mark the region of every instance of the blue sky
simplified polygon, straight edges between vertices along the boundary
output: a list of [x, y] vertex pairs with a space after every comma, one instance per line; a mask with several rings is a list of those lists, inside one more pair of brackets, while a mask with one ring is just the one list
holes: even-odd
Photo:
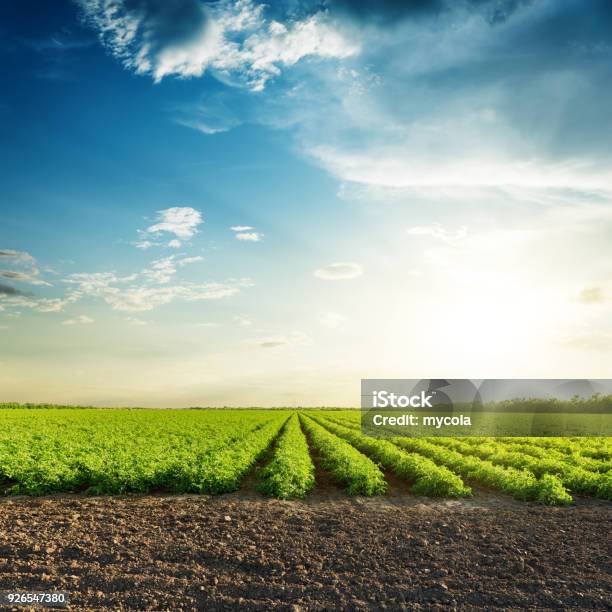
[[610, 207], [612, 120], [612, 11], [604, 1], [492, 0], [390, 2], [297, 1], [264, 4], [251, 0], [80, 0], [76, 2], [6, 2], [0, 9], [0, 61], [4, 82], [0, 95], [0, 386], [4, 400], [154, 405], [356, 405], [361, 377], [607, 377], [612, 348], [612, 211]]

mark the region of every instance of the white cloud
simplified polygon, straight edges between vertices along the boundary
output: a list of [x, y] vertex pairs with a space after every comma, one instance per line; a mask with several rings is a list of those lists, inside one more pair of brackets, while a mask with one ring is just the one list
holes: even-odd
[[158, 237], [162, 234], [167, 233], [173, 234], [177, 237], [171, 241], [166, 245], [173, 248], [181, 247], [182, 241], [192, 238], [198, 231], [198, 226], [203, 223], [201, 212], [191, 207], [173, 207], [156, 212], [157, 222], [140, 232], [142, 239], [135, 244], [139, 248], [145, 249], [155, 245], [147, 236], [153, 236]]
[[258, 242], [262, 240], [264, 236], [262, 232], [251, 231], [256, 229], [252, 226], [240, 225], [229, 227], [235, 234], [235, 238], [240, 241]]
[[176, 265], [174, 261], [174, 256], [171, 256], [152, 262], [150, 269], [144, 269], [143, 274], [147, 279], [153, 282], [163, 284], [168, 283], [176, 272]]
[[397, 188], [414, 187], [521, 187], [534, 189], [547, 188], [606, 189], [612, 182], [612, 172], [594, 160], [581, 160], [548, 161], [532, 156], [513, 159], [493, 152], [480, 157], [475, 153], [456, 156], [453, 147], [446, 143], [444, 155], [440, 154], [430, 158], [424, 151], [440, 151], [443, 145], [435, 140], [448, 134], [447, 130], [438, 128], [428, 142], [424, 141], [419, 145], [406, 134], [406, 142], [410, 143], [410, 149], [404, 144], [393, 146], [373, 144], [359, 152], [344, 150], [339, 146], [320, 145], [311, 147], [308, 152], [315, 160], [340, 179], [366, 185]]
[[43, 313], [52, 312], [59, 312], [63, 310], [65, 306], [75, 300], [69, 298], [67, 299], [57, 298], [37, 298], [39, 299], [33, 300], [31, 304], [23, 304], [26, 306]]
[[177, 264], [181, 267], [192, 263], [196, 263], [204, 260], [202, 259], [205, 259], [201, 256], [191, 256], [189, 257], [184, 257], [180, 259], [177, 260]]
[[[23, 307], [40, 312], [60, 312], [68, 305], [87, 298], [100, 298], [115, 310], [127, 312], [149, 311], [157, 306], [167, 304], [175, 300], [192, 301], [219, 299], [233, 295], [253, 284], [247, 279], [231, 279], [225, 282], [178, 282], [171, 284], [179, 269], [204, 260], [202, 256], [188, 256], [175, 254], [155, 260], [146, 268], [137, 273], [121, 276], [114, 272], [74, 273], [63, 279], [63, 283], [68, 286], [65, 296], [49, 298], [32, 296], [15, 290], [6, 291], [0, 295], [3, 310], [6, 306], [13, 308]], [[182, 236], [189, 235], [197, 231], [197, 215], [171, 215], [166, 215], [154, 231], [175, 231]], [[88, 322], [82, 318], [68, 320], [67, 325]], [[132, 324], [139, 324], [136, 319], [131, 319]]]
[[238, 79], [255, 91], [261, 91], [269, 79], [280, 74], [283, 68], [292, 66], [304, 58], [345, 58], [359, 53], [359, 45], [349, 42], [323, 11], [304, 19], [285, 24], [265, 18], [263, 5], [256, 4], [251, 0], [222, 0], [216, 3], [203, 3], [198, 0], [186, 0], [179, 11], [173, 9], [174, 3], [155, 2], [141, 3], [135, 8], [123, 0], [80, 0], [86, 19], [98, 32], [101, 40], [124, 65], [139, 74], [149, 74], [157, 83], [166, 76], [199, 77], [209, 69], [220, 76]]
[[334, 312], [328, 312], [321, 315], [318, 319], [319, 323], [325, 327], [332, 329], [337, 329], [343, 326], [347, 322], [347, 317], [341, 314]]
[[241, 316], [234, 316], [234, 320], [237, 324], [238, 326], [245, 327], [251, 326], [252, 324], [251, 320], [245, 317]]
[[315, 270], [314, 275], [316, 278], [328, 280], [339, 280], [352, 279], [362, 275], [363, 271], [361, 265], [354, 263], [339, 262], [337, 263], [333, 263], [324, 267]]
[[[62, 311], [66, 305], [77, 300], [71, 297], [65, 298], [39, 298], [26, 295], [7, 296], [3, 297], [5, 306], [27, 308], [41, 313], [58, 312]], [[6, 316], [15, 317], [21, 316], [19, 312], [13, 312]]]
[[234, 279], [224, 282], [166, 284], [175, 271], [170, 272], [173, 262], [169, 266], [164, 258], [159, 261], [160, 269], [145, 269], [141, 275], [133, 275], [121, 278], [112, 273], [80, 273], [71, 275], [64, 281], [76, 287], [68, 294], [76, 300], [86, 296], [101, 298], [115, 310], [129, 312], [149, 311], [158, 306], [167, 304], [175, 300], [192, 301], [219, 299], [237, 294], [241, 289], [253, 285], [248, 279]]
[[[149, 240], [144, 240], [144, 239], [138, 241], [134, 243], [137, 248], [144, 250], [148, 249], [156, 245], [155, 244], [155, 243]], [[180, 243], [179, 241], [179, 245], [180, 247]]]
[[263, 234], [256, 232], [239, 232], [235, 234], [235, 238], [240, 241], [245, 241], [258, 242], [262, 240]]
[[199, 256], [185, 257], [179, 258], [175, 255], [173, 255], [153, 261], [150, 268], [143, 270], [141, 275], [149, 281], [161, 284], [168, 283], [177, 272], [177, 268], [197, 262], [202, 261], [203, 257]]
[[30, 254], [26, 252], [9, 249], [0, 249], [0, 261], [6, 260], [10, 260], [23, 263], [30, 265], [35, 265], [35, 260]]
[[195, 130], [207, 135], [212, 135], [229, 131], [235, 124], [230, 124], [223, 126], [212, 126], [200, 119], [179, 118], [174, 119], [178, 124]]
[[33, 285], [42, 286], [52, 286], [50, 283], [40, 278], [40, 271], [37, 265], [35, 258], [26, 252], [9, 249], [0, 249], [0, 266], [4, 263], [18, 269], [0, 269], [0, 277], [13, 281], [20, 282], [27, 282]]
[[94, 319], [86, 315], [80, 315], [74, 318], [66, 320], [61, 323], [65, 326], [80, 325], [86, 325], [94, 323]]

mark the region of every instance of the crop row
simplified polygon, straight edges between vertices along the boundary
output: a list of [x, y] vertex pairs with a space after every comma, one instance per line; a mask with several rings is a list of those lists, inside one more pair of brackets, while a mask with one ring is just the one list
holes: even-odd
[[[401, 438], [392, 440], [399, 446], [426, 453], [440, 462], [454, 459], [454, 469], [467, 469], [476, 465], [473, 461], [464, 462], [463, 468], [456, 456], [443, 456], [428, 445], [440, 446], [457, 452], [463, 456], [471, 456], [486, 461], [479, 467], [478, 474], [480, 481], [490, 485], [496, 482], [509, 492], [509, 486], [516, 490], [515, 495], [521, 498], [525, 495], [523, 488], [531, 488], [527, 495], [539, 495], [536, 490], [542, 485], [529, 485], [529, 479], [525, 481], [525, 470], [549, 486], [555, 483], [547, 477], [553, 476], [570, 491], [586, 495], [592, 495], [605, 499], [612, 499], [612, 475], [609, 462], [582, 456], [575, 452], [569, 453], [528, 443], [532, 438], [493, 438], [451, 438], [438, 437], [414, 440]], [[358, 422], [354, 419], [334, 415], [325, 418], [339, 424], [345, 425], [355, 430], [359, 428]], [[519, 480], [516, 473], [507, 474], [494, 469], [495, 466], [523, 470]], [[582, 440], [573, 441], [565, 448], [574, 448], [581, 444]], [[566, 498], [557, 486], [560, 499]], [[458, 472], [466, 476], [468, 471]], [[589, 444], [590, 440], [586, 439], [584, 443]], [[601, 443], [596, 439], [595, 444]]]
[[593, 495], [606, 499], [612, 499], [612, 478], [609, 472], [605, 473], [592, 472], [577, 466], [569, 464], [556, 458], [537, 458], [523, 453], [510, 450], [502, 445], [494, 443], [472, 445], [461, 440], [450, 438], [438, 438], [430, 440], [433, 444], [459, 452], [463, 455], [474, 456], [487, 461], [495, 465], [528, 470], [538, 478], [548, 474], [558, 477], [561, 483], [571, 491], [587, 495]]
[[[280, 428], [289, 413], [277, 414], [263, 411], [239, 414], [232, 412], [208, 414], [191, 412], [157, 411], [49, 411], [23, 410], [1, 415], [4, 427], [0, 429], [0, 484], [9, 493], [41, 494], [59, 491], [87, 490], [93, 493], [145, 492], [156, 488], [179, 492], [230, 489], [249, 462], [249, 452], [256, 454], [261, 444], [267, 440], [269, 431]], [[225, 463], [234, 463], [228, 468]]]
[[479, 447], [485, 444], [494, 444], [504, 449], [542, 459], [553, 459], [594, 472], [606, 472], [612, 469], [612, 461], [603, 459], [597, 459], [583, 455], [577, 452], [565, 452], [553, 447], [545, 447], [528, 442], [523, 437], [520, 441], [510, 442], [506, 439], [494, 438], [472, 438], [466, 437], [461, 440], [473, 446]]
[[412, 483], [410, 488], [414, 493], [432, 496], [459, 497], [472, 494], [470, 488], [466, 486], [460, 478], [445, 467], [437, 465], [428, 458], [404, 452], [387, 440], [365, 436], [358, 431], [338, 424], [330, 419], [318, 417], [313, 417], [319, 423], [331, 432], [343, 439], [400, 477], [405, 479]]
[[258, 488], [264, 494], [282, 499], [301, 498], [315, 485], [315, 469], [310, 455], [307, 441], [300, 427], [298, 417], [294, 414], [287, 421], [277, 441], [272, 458], [260, 474], [261, 482]]
[[604, 437], [600, 438], [565, 438], [553, 437], [549, 438], [519, 437], [504, 437], [497, 439], [501, 442], [509, 444], [522, 444], [526, 443], [546, 449], [551, 449], [569, 454], [577, 454], [595, 459], [599, 459], [608, 461], [612, 460], [612, 445], [609, 438]]
[[402, 448], [429, 457], [437, 463], [445, 466], [464, 477], [469, 481], [477, 482], [500, 490], [522, 500], [534, 500], [544, 504], [555, 505], [571, 503], [572, 499], [560, 480], [555, 476], [547, 474], [538, 479], [533, 473], [528, 470], [496, 465], [489, 461], [472, 456], [466, 456], [452, 450], [438, 446], [422, 439], [408, 438], [392, 438], [393, 442]]
[[361, 453], [351, 445], [328, 431], [314, 420], [304, 415], [300, 415], [300, 419], [312, 445], [319, 455], [322, 468], [327, 471], [338, 481], [346, 485], [348, 494], [359, 495], [372, 495], [383, 494], [386, 489], [386, 482], [382, 473], [373, 461]]
[[610, 499], [612, 490], [608, 440], [508, 438], [376, 438], [361, 434], [358, 411], [312, 411], [220, 410], [216, 411], [0, 409], [0, 489], [6, 493], [39, 494], [66, 491], [83, 491], [104, 494], [161, 490], [172, 492], [221, 493], [238, 489], [244, 478], [268, 455], [265, 466], [255, 472], [259, 479], [257, 488], [265, 494], [285, 499], [305, 496], [314, 486], [315, 470], [313, 460], [352, 494], [376, 495], [384, 493], [387, 485], [381, 468], [403, 478], [414, 493], [432, 496], [458, 497], [471, 494], [467, 483], [483, 484], [520, 498], [556, 505], [571, 502], [569, 491]]

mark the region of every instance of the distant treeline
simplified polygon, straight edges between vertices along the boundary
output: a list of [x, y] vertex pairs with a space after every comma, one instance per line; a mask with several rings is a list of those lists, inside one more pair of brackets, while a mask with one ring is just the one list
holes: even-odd
[[[70, 405], [39, 403], [0, 402], [0, 409], [64, 409], [68, 410], [89, 409], [105, 410], [114, 409], [136, 410], [157, 409], [161, 410], [165, 408], [147, 407], [113, 407], [107, 406], [103, 407], [87, 405]], [[228, 406], [216, 407], [204, 407], [194, 406], [196, 407], [176, 408], [166, 408], [164, 409], [185, 410], [260, 410], [264, 409], [269, 410], [328, 410], [348, 410], [351, 408], [335, 407], [298, 407], [294, 408], [288, 407], [232, 407]]]
[[[589, 398], [583, 398], [576, 396], [569, 400], [564, 400], [553, 398], [548, 399], [536, 398], [517, 398], [496, 402], [455, 404], [454, 407], [449, 406], [449, 410], [459, 411], [457, 410], [491, 412], [539, 413], [578, 413], [601, 414], [612, 414], [612, 395], [604, 395], [596, 394]], [[445, 410], [444, 406], [436, 405], [435, 410]]]
[[[612, 414], [612, 395], [604, 395], [596, 394], [587, 399], [576, 396], [569, 400], [532, 398], [517, 398], [496, 402], [476, 403], [456, 403], [452, 405], [436, 404], [432, 410], [442, 412], [494, 412], [537, 413], [567, 413]], [[66, 405], [39, 403], [0, 402], [0, 409], [95, 409], [99, 410], [116, 409], [137, 410], [148, 409], [145, 407], [100, 407], [88, 405]], [[195, 406], [184, 408], [175, 408], [185, 410], [251, 410], [255, 409], [284, 410], [290, 409], [301, 410], [347, 410], [347, 408], [329, 407], [298, 407], [294, 408], [280, 407], [199, 407]], [[400, 411], [405, 412], [406, 408], [388, 408], [389, 411]], [[416, 413], [419, 409], [412, 409]]]
[[0, 402], [0, 409], [111, 409], [111, 407], [106, 407], [102, 408], [86, 405], [65, 405], [41, 403], [28, 403], [6, 402]]

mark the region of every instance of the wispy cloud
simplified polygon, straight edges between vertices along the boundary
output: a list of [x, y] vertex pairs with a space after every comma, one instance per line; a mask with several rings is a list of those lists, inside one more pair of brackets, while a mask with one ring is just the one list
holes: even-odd
[[124, 0], [109, 2], [102, 0], [80, 0], [86, 20], [98, 31], [101, 41], [128, 68], [139, 74], [149, 74], [157, 83], [166, 76], [197, 77], [210, 70], [224, 80], [237, 79], [255, 91], [261, 91], [272, 77], [279, 75], [284, 68], [292, 66], [304, 58], [346, 58], [358, 53], [359, 47], [338, 30], [325, 11], [284, 23], [266, 18], [264, 5], [248, 0], [225, 0], [215, 3], [203, 3], [198, 0], [186, 0], [180, 4], [145, 0], [136, 6]]
[[19, 316], [20, 312], [15, 311], [16, 308], [25, 308], [43, 313], [54, 312], [58, 312], [75, 299], [70, 297], [64, 298], [56, 298], [38, 297], [28, 292], [25, 292], [10, 285], [0, 283], [0, 300], [3, 302], [0, 309], [4, 311], [6, 307], [10, 307], [13, 311], [8, 313], [9, 317]]
[[230, 228], [234, 233], [235, 238], [240, 241], [253, 242], [259, 242], [263, 239], [264, 235], [262, 232], [252, 231], [256, 229], [251, 226], [245, 226], [237, 225]]
[[27, 252], [8, 249], [0, 249], [0, 260], [5, 259], [10, 259], [15, 261], [24, 263], [34, 265], [35, 259]]
[[203, 261], [203, 256], [177, 257], [175, 254], [152, 262], [150, 267], [142, 271], [141, 275], [148, 280], [160, 284], [168, 283], [176, 273], [178, 268], [194, 263]]
[[263, 234], [256, 232], [240, 232], [235, 234], [235, 238], [240, 241], [257, 242], [261, 241], [263, 237]]
[[195, 130], [206, 135], [212, 135], [226, 132], [238, 126], [243, 122], [240, 118], [239, 105], [234, 104], [233, 98], [224, 94], [224, 92], [215, 91], [214, 93], [203, 93], [198, 102], [178, 105], [171, 110], [174, 122], [178, 124]]
[[195, 118], [191, 119], [187, 118], [178, 118], [174, 120], [178, 124], [195, 130], [207, 135], [212, 135], [229, 131], [231, 129], [231, 125], [214, 127], [202, 120]]
[[[62, 284], [67, 287], [65, 295], [58, 297], [38, 297], [25, 292], [11, 285], [0, 283], [0, 296], [2, 307], [25, 308], [41, 312], [60, 312], [70, 305], [85, 299], [101, 299], [115, 310], [127, 312], [144, 312], [177, 300], [188, 301], [213, 300], [229, 297], [238, 293], [244, 288], [252, 286], [252, 281], [244, 278], [232, 279], [222, 282], [172, 282], [180, 269], [203, 261], [203, 257], [198, 255], [175, 254], [153, 260], [149, 266], [133, 274], [119, 275], [113, 271], [72, 273], [62, 279]], [[157, 212], [156, 222], [141, 231], [141, 235], [152, 236], [151, 244], [158, 244], [158, 237], [165, 234], [175, 235], [179, 245], [194, 236], [203, 220], [200, 212], [190, 207], [174, 207]], [[39, 272], [34, 258], [26, 252], [3, 249], [0, 253], [0, 261], [10, 262], [26, 271], [16, 270], [0, 270], [0, 277], [19, 282], [26, 281], [32, 284], [49, 284], [37, 278]], [[68, 319], [69, 324], [85, 323], [83, 319]], [[138, 324], [136, 319], [131, 319], [132, 324]]]
[[133, 312], [149, 311], [158, 306], [167, 304], [175, 300], [193, 301], [221, 299], [239, 293], [242, 288], [253, 286], [249, 279], [234, 279], [224, 282], [190, 283], [185, 282], [172, 285], [165, 284], [168, 277], [167, 270], [161, 270], [159, 275], [151, 274], [151, 270], [146, 270], [141, 274], [122, 278], [111, 272], [103, 273], [78, 273], [69, 275], [64, 281], [75, 288], [68, 295], [75, 301], [84, 297], [101, 298], [115, 310]]
[[27, 252], [8, 249], [2, 249], [0, 252], [0, 265], [3, 261], [17, 269], [0, 269], [0, 277], [19, 282], [27, 282], [34, 285], [47, 286], [51, 286], [51, 284], [40, 278], [40, 271], [37, 265], [35, 258]]
[[25, 295], [23, 292], [12, 286], [0, 283], [0, 295], [7, 296], [21, 296]]
[[176, 236], [164, 245], [173, 248], [179, 248], [183, 242], [190, 239], [198, 233], [198, 227], [204, 222], [201, 212], [191, 207], [172, 207], [157, 212], [156, 217], [156, 222], [148, 227], [144, 230], [139, 230], [140, 238], [136, 243], [137, 248], [147, 249], [153, 246], [159, 246], [164, 244], [161, 239], [163, 235], [168, 234]]
[[314, 275], [317, 278], [327, 280], [342, 280], [353, 279], [362, 275], [363, 271], [361, 266], [356, 263], [336, 262], [315, 270]]

